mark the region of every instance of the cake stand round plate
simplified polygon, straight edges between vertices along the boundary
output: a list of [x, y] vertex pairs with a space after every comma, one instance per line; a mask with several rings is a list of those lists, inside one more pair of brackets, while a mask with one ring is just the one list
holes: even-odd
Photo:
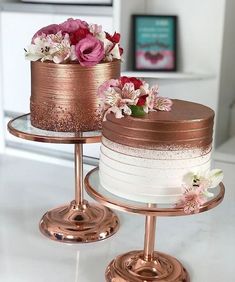
[[[102, 187], [99, 180], [99, 170], [97, 168], [88, 173], [85, 179], [85, 186], [87, 191], [90, 196], [99, 202], [108, 207], [127, 212], [146, 215], [145, 232], [145, 239], [144, 250], [132, 251], [118, 256], [110, 263], [106, 269], [105, 276], [107, 282], [189, 282], [190, 280], [189, 274], [182, 264], [175, 258], [166, 254], [154, 251], [156, 220], [156, 216], [180, 216], [187, 215], [182, 208], [169, 205], [150, 204], [127, 200], [112, 194]], [[224, 199], [225, 189], [223, 183], [220, 183], [218, 187], [214, 188], [214, 197], [200, 207], [199, 213], [210, 210], [218, 205]]]
[[100, 142], [101, 138], [101, 131], [73, 132], [61, 132], [49, 131], [36, 128], [31, 125], [30, 114], [26, 114], [13, 119], [8, 123], [8, 129], [11, 134], [22, 139], [33, 141], [48, 143], [72, 144], [78, 144], [95, 143]]
[[101, 205], [96, 203], [88, 203], [83, 197], [83, 144], [100, 142], [101, 138], [101, 131], [75, 132], [58, 132], [43, 130], [33, 127], [30, 120], [30, 114], [26, 114], [18, 117], [12, 120], [8, 123], [8, 129], [10, 133], [17, 137], [28, 140], [49, 143], [75, 144], [75, 199], [71, 203], [61, 207], [58, 207], [45, 213], [40, 222], [39, 227], [41, 232], [47, 237], [58, 242], [73, 243], [86, 243], [100, 241], [109, 237], [116, 233], [119, 228], [119, 220], [116, 214], [107, 207]]
[[[100, 184], [99, 179], [99, 169], [95, 168], [86, 175], [85, 181], [85, 185], [87, 193], [93, 198], [102, 204], [110, 208], [116, 209], [121, 211], [134, 213], [153, 216], [183, 216], [187, 215], [182, 208], [177, 208], [173, 205], [159, 204], [151, 204], [151, 205], [147, 203], [128, 200], [117, 196], [109, 192]], [[214, 197], [209, 201], [204, 204], [200, 207], [199, 213], [207, 211], [219, 205], [222, 201], [224, 196], [225, 190], [223, 183], [221, 182], [219, 186], [213, 189]]]

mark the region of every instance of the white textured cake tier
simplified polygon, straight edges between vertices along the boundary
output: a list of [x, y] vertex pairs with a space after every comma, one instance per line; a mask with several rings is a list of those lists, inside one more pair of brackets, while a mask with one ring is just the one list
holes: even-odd
[[[176, 203], [182, 195], [182, 190], [183, 178], [187, 173], [191, 172], [206, 171], [210, 169], [211, 153], [203, 151], [198, 149], [194, 151], [190, 149], [190, 158], [185, 150], [177, 151], [157, 151], [142, 149], [138, 149], [138, 153], [141, 156], [149, 156], [149, 158], [139, 157], [127, 154], [128, 147], [120, 145], [103, 139], [101, 147], [100, 166], [100, 182], [103, 187], [110, 192], [118, 196], [132, 200], [150, 203]], [[156, 158], [162, 154], [164, 154], [164, 159]], [[132, 148], [133, 152], [136, 149]], [[121, 154], [118, 150], [123, 152]]]

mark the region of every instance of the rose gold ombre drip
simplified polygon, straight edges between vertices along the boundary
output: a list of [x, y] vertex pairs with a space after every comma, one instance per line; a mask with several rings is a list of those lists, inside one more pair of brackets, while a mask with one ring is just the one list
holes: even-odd
[[112, 79], [116, 79], [120, 77], [120, 60], [111, 62], [101, 63], [93, 67], [83, 67], [78, 64], [56, 64], [48, 62], [31, 62], [31, 101], [30, 105], [31, 111], [31, 121], [32, 125], [38, 128], [54, 131], [72, 132], [96, 130], [101, 128], [101, 115], [99, 111], [99, 106], [97, 90], [100, 85], [107, 80]]
[[169, 112], [151, 112], [142, 118], [138, 118], [130, 116], [125, 116], [124, 118], [118, 119], [112, 113], [107, 115], [107, 121], [103, 122], [103, 136], [108, 139], [119, 144], [126, 145], [132, 147], [139, 148], [169, 150], [170, 147], [173, 150], [179, 150], [183, 148], [208, 148], [212, 142], [214, 113], [213, 110], [205, 106], [190, 102], [178, 100], [173, 100], [172, 110]]

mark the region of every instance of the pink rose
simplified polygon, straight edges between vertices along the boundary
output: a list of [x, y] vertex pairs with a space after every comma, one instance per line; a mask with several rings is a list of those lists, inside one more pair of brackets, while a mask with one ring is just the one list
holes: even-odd
[[35, 38], [42, 35], [43, 34], [47, 35], [51, 34], [55, 34], [59, 32], [61, 30], [59, 25], [55, 24], [50, 24], [52, 25], [49, 25], [45, 27], [42, 28], [35, 33], [32, 39], [32, 43], [34, 43]]
[[87, 29], [88, 27], [88, 23], [79, 19], [77, 19], [69, 18], [68, 20], [63, 23], [58, 26], [60, 26], [60, 30], [63, 32], [70, 33], [74, 32], [78, 29], [80, 28]]
[[87, 35], [86, 37], [78, 42], [75, 48], [75, 50], [79, 63], [83, 66], [93, 66], [99, 63], [105, 56], [104, 43], [99, 40], [91, 35]]

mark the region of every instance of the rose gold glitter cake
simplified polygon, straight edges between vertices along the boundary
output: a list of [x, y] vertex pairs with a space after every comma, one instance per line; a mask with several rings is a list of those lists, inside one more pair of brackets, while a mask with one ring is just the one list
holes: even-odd
[[99, 104], [97, 94], [97, 90], [100, 85], [107, 80], [112, 79], [120, 78], [120, 60], [114, 60], [116, 61], [101, 63], [91, 67], [84, 67], [77, 63], [63, 64], [56, 64], [48, 62], [31, 62], [31, 97], [30, 101], [31, 117], [31, 121], [32, 125], [38, 128], [46, 130], [65, 132], [91, 131], [101, 128], [102, 118], [99, 111]]

